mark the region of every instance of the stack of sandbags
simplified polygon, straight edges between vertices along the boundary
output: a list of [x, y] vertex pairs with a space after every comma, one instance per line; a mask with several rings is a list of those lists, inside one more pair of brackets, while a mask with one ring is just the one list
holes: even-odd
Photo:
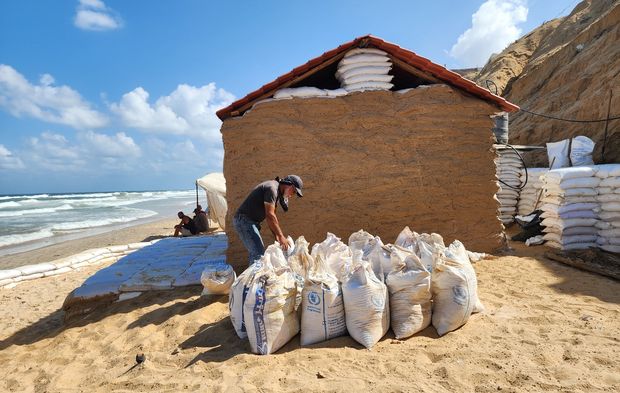
[[597, 244], [604, 250], [612, 252], [620, 252], [620, 164], [606, 164], [595, 166], [596, 175], [600, 180], [597, 199], [600, 204], [599, 222], [596, 224], [599, 229], [598, 233]]
[[498, 180], [499, 189], [496, 195], [500, 205], [499, 210], [499, 217], [503, 224], [507, 225], [513, 222], [516, 213], [519, 194], [519, 188], [521, 185], [521, 172], [523, 167], [523, 163], [517, 153], [511, 150], [505, 149], [497, 149], [498, 156], [495, 160], [496, 166], [496, 176]]
[[584, 249], [597, 246], [598, 230], [597, 226], [598, 220], [599, 205], [597, 197], [597, 188], [602, 180], [595, 176], [596, 170], [592, 167], [571, 167], [551, 170], [542, 176], [544, 188], [541, 210], [542, 210], [544, 238], [547, 245], [564, 250]]
[[336, 77], [341, 83], [341, 87], [348, 91], [381, 90], [389, 90], [394, 86], [390, 82], [393, 77], [389, 72], [392, 66], [391, 60], [386, 52], [372, 48], [358, 48], [348, 51], [338, 65]]
[[[521, 176], [521, 184], [524, 184], [523, 189], [520, 191], [518, 205], [518, 215], [528, 215], [541, 206], [540, 199], [537, 206], [536, 202], [543, 187], [543, 183], [540, 177], [550, 170], [547, 168], [523, 168]], [[527, 183], [526, 180], [526, 169], [527, 171]]]

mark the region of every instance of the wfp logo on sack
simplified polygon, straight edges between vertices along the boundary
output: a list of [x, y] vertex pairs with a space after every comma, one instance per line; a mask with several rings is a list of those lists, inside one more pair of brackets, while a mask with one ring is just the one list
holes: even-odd
[[308, 294], [308, 300], [311, 305], [318, 305], [320, 302], [320, 296], [315, 292], [313, 291]]
[[373, 295], [372, 295], [370, 300], [373, 305], [378, 308], [383, 308], [384, 304], [384, 303], [383, 299], [377, 296]]

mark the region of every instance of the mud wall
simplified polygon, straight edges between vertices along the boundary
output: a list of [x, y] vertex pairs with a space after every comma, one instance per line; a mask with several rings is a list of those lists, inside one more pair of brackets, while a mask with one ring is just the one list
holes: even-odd
[[[492, 196], [496, 193], [494, 154], [490, 149], [492, 121], [488, 115], [500, 111], [484, 101], [466, 95], [446, 85], [435, 85], [399, 93], [386, 91], [356, 93], [342, 97], [281, 100], [261, 103], [241, 117], [226, 119], [221, 128], [225, 149], [224, 170], [227, 186], [228, 212], [226, 226], [229, 238], [228, 261], [239, 271], [247, 266], [247, 253], [235, 233], [231, 222], [235, 211], [250, 190], [259, 182], [288, 174], [297, 174], [304, 179], [304, 197], [291, 200], [288, 214], [277, 208], [284, 235], [305, 236], [311, 245], [324, 239], [328, 230], [346, 241], [351, 233], [362, 228], [391, 243], [406, 224], [417, 232], [438, 232], [448, 241], [459, 238], [470, 250], [490, 252], [499, 246], [502, 227], [496, 216], [497, 204]], [[274, 241], [265, 221], [261, 232], [266, 245]]]

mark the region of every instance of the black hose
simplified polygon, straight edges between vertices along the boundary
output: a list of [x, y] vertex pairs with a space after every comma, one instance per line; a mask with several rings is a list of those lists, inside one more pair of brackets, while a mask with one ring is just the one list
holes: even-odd
[[[522, 186], [518, 187], [516, 187], [509, 185], [498, 178], [498, 181], [511, 189], [520, 191], [524, 189], [528, 181], [528, 173], [526, 165], [521, 155], [516, 148], [509, 144], [499, 144], [508, 147], [514, 151], [522, 162], [524, 170], [525, 170], [525, 181]], [[501, 155], [500, 158], [501, 160]]]

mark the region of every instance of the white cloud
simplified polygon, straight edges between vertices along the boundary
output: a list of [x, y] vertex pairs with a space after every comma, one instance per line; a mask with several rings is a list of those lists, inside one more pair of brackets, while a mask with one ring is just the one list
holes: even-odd
[[90, 152], [102, 157], [116, 157], [125, 159], [130, 158], [140, 157], [142, 153], [140, 147], [135, 143], [133, 139], [122, 132], [117, 133], [113, 136], [95, 133], [91, 131], [78, 134], [78, 139], [84, 144], [84, 148]]
[[108, 169], [132, 169], [139, 163], [139, 159], [142, 155], [142, 150], [131, 137], [122, 132], [111, 135], [96, 133], [92, 131], [81, 132], [77, 134], [76, 141], [71, 142], [63, 135], [47, 131], [29, 139], [26, 148], [21, 151], [22, 158], [28, 157], [32, 169], [38, 169], [62, 172], [72, 172], [93, 173]]
[[7, 149], [4, 145], [0, 144], [0, 170], [6, 169], [11, 170], [24, 168], [24, 164], [20, 158], [13, 155], [11, 151]]
[[216, 142], [220, 140], [219, 128], [222, 122], [216, 116], [216, 111], [232, 103], [235, 98], [232, 94], [223, 89], [218, 89], [214, 82], [201, 87], [197, 87], [181, 84], [169, 95], [158, 98], [153, 104], [149, 103], [149, 93], [141, 86], [128, 93], [124, 94], [120, 102], [111, 104], [110, 109], [117, 114], [124, 125], [147, 132], [166, 134], [184, 135], [198, 137], [208, 142]]
[[484, 65], [491, 54], [500, 52], [509, 44], [520, 37], [522, 30], [516, 26], [527, 20], [528, 9], [526, 0], [486, 0], [472, 16], [472, 27], [461, 34], [449, 52], [451, 56], [459, 60], [464, 67], [475, 67]]
[[95, 31], [113, 30], [122, 27], [122, 20], [115, 11], [108, 7], [101, 0], [80, 0], [77, 8], [77, 12], [74, 21], [75, 26], [81, 29]]
[[27, 116], [48, 122], [67, 125], [77, 129], [92, 128], [98, 128], [107, 124], [107, 117], [101, 113], [92, 109], [90, 104], [82, 99], [79, 93], [67, 86], [53, 86], [54, 78], [48, 74], [41, 75], [40, 84], [36, 85], [31, 84], [23, 75], [8, 65], [0, 64], [0, 106], [16, 117]]

